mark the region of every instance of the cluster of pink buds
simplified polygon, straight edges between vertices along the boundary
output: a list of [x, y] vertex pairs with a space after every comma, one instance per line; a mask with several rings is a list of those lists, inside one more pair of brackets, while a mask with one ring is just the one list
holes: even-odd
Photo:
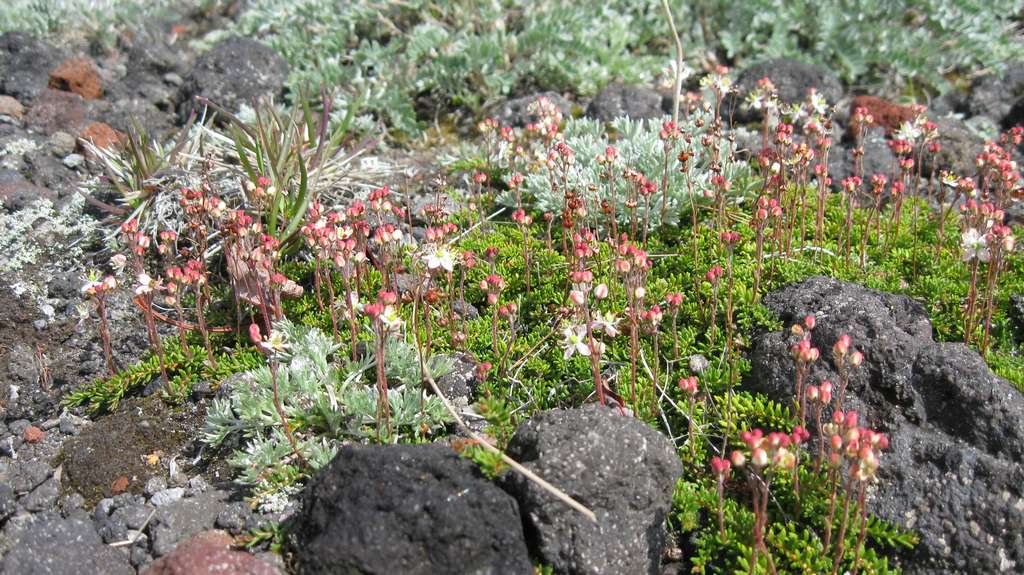
[[791, 434], [780, 432], [772, 432], [766, 435], [759, 429], [741, 432], [740, 436], [741, 440], [746, 446], [749, 453], [749, 457], [742, 452], [734, 451], [731, 457], [732, 462], [738, 468], [749, 462], [756, 472], [760, 472], [766, 468], [789, 471], [793, 469], [797, 461], [794, 451], [807, 438], [806, 431], [799, 427]]
[[724, 274], [724, 269], [719, 265], [714, 265], [705, 273], [705, 278], [713, 287], [717, 287], [718, 284], [721, 278]]
[[489, 305], [493, 305], [497, 303], [501, 292], [505, 287], [505, 281], [500, 275], [493, 273], [487, 275], [484, 279], [480, 281], [479, 288], [487, 293], [487, 302]]
[[536, 118], [536, 121], [527, 124], [526, 129], [528, 133], [536, 133], [546, 140], [550, 141], [557, 138], [563, 118], [562, 112], [551, 100], [543, 96], [528, 105], [528, 112]]
[[401, 206], [391, 200], [392, 192], [388, 185], [371, 191], [368, 198], [369, 209], [377, 214], [378, 222], [380, 224], [384, 223], [384, 219], [389, 213], [399, 218], [404, 217], [404, 211]]
[[779, 218], [782, 214], [782, 210], [777, 199], [761, 196], [756, 203], [755, 219], [760, 226], [770, 218]]
[[852, 411], [846, 412], [838, 411], [833, 413], [832, 420], [824, 426], [823, 431], [828, 436], [829, 458], [830, 465], [837, 466], [843, 458], [851, 463], [851, 476], [856, 480], [862, 482], [873, 481], [876, 477], [876, 472], [879, 466], [878, 456], [880, 451], [888, 448], [888, 439], [884, 434], [859, 426], [858, 414]]
[[652, 333], [656, 332], [663, 318], [663, 311], [659, 305], [654, 305], [643, 313], [642, 320], [647, 329]]
[[809, 370], [809, 366], [820, 357], [820, 351], [811, 344], [811, 332], [816, 324], [815, 316], [811, 314], [806, 316], [801, 324], [794, 324], [791, 329], [791, 333], [799, 338], [790, 348], [790, 352], [796, 364], [795, 392], [798, 408], [798, 413], [801, 425], [805, 424], [805, 380]]
[[600, 165], [609, 165], [614, 164], [617, 159], [619, 154], [616, 147], [608, 145], [603, 152], [596, 157], [596, 162]]
[[404, 236], [402, 230], [397, 226], [390, 223], [389, 223], [378, 226], [373, 233], [373, 240], [377, 243], [383, 245], [392, 245], [399, 244], [402, 240]]
[[669, 142], [674, 142], [680, 139], [682, 135], [681, 131], [675, 123], [670, 120], [663, 122], [662, 127], [659, 133], [659, 138], [664, 141]]
[[713, 473], [716, 477], [728, 478], [732, 465], [729, 459], [724, 459], [717, 456], [713, 456], [710, 461], [710, 465]]
[[730, 252], [741, 239], [741, 236], [739, 232], [726, 230], [720, 233], [720, 239], [722, 243]]
[[694, 396], [699, 392], [698, 380], [696, 376], [687, 376], [679, 379], [678, 384], [679, 389], [689, 396]]
[[477, 124], [477, 128], [478, 132], [482, 135], [487, 135], [493, 133], [499, 129], [499, 124], [497, 119], [489, 117], [482, 120]]
[[820, 354], [819, 350], [815, 347], [813, 347], [809, 339], [802, 339], [791, 346], [790, 350], [793, 357], [796, 361], [805, 364], [812, 363], [818, 359]]
[[266, 199], [275, 195], [277, 190], [272, 184], [271, 180], [264, 176], [258, 176], [255, 182], [248, 180], [245, 182], [244, 187], [251, 197], [258, 202], [266, 201]]
[[531, 225], [534, 219], [521, 208], [514, 211], [511, 217], [513, 221], [520, 225], [527, 226]]
[[[126, 221], [120, 227], [121, 234], [124, 241], [130, 252], [134, 254], [137, 258], [142, 256], [151, 244], [151, 238], [139, 229], [138, 221], [134, 218]], [[141, 267], [141, 262], [139, 259], [137, 266]]]
[[158, 253], [163, 256], [168, 256], [174, 253], [174, 245], [178, 237], [176, 232], [172, 230], [163, 230], [158, 235], [159, 242], [157, 248]]
[[570, 273], [570, 279], [573, 285], [569, 295], [570, 300], [576, 305], [581, 307], [586, 304], [586, 296], [590, 291], [592, 283], [594, 279], [593, 273], [589, 270], [578, 270]]
[[856, 107], [851, 117], [851, 122], [863, 126], [874, 124], [874, 117], [869, 112], [868, 108], [864, 107]]
[[825, 381], [817, 386], [808, 386], [806, 389], [806, 395], [808, 400], [814, 405], [821, 407], [825, 406], [832, 401], [833, 393], [833, 384], [829, 381]]
[[201, 187], [197, 189], [191, 188], [184, 188], [180, 190], [181, 197], [180, 204], [185, 211], [186, 215], [193, 219], [197, 216], [208, 216], [216, 221], [223, 216], [227, 209], [226, 203], [218, 197], [205, 193]]

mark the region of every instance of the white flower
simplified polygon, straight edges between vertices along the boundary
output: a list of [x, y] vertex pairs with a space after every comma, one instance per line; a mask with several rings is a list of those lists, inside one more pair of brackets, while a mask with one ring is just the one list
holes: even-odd
[[828, 103], [824, 96], [817, 92], [814, 92], [810, 97], [810, 104], [814, 113], [820, 116], [825, 116], [828, 111]]
[[585, 326], [568, 326], [562, 329], [564, 351], [563, 358], [568, 359], [577, 352], [582, 356], [590, 356], [591, 352], [590, 347], [586, 340], [586, 330]]
[[980, 261], [985, 262], [989, 261], [990, 257], [990, 252], [988, 248], [986, 236], [974, 228], [970, 228], [962, 234], [963, 261], [968, 262], [976, 258]]
[[143, 295], [151, 293], [154, 289], [158, 287], [158, 282], [153, 280], [153, 278], [146, 273], [144, 272], [138, 275], [138, 285], [135, 290], [135, 295]]
[[915, 122], [903, 122], [894, 136], [897, 139], [905, 140], [912, 143], [922, 136], [921, 131]]
[[111, 257], [111, 264], [116, 273], [120, 274], [126, 266], [127, 262], [127, 258], [124, 254], [118, 253]]
[[449, 273], [453, 271], [455, 263], [455, 256], [451, 250], [446, 247], [439, 247], [424, 257], [426, 263], [429, 270], [443, 269]]
[[606, 314], [599, 311], [597, 311], [594, 316], [592, 323], [592, 329], [596, 331], [602, 331], [610, 337], [616, 337], [619, 333], [617, 327], [618, 319], [614, 313], [610, 312]]
[[86, 295], [90, 296], [95, 294], [102, 285], [102, 282], [95, 280], [90, 280], [85, 283], [81, 288], [81, 292]]
[[388, 304], [378, 318], [387, 330], [393, 332], [401, 328], [403, 321], [400, 316], [396, 307]]
[[275, 329], [271, 331], [270, 335], [263, 342], [262, 346], [265, 350], [278, 353], [286, 351], [288, 347], [287, 341], [284, 332]]

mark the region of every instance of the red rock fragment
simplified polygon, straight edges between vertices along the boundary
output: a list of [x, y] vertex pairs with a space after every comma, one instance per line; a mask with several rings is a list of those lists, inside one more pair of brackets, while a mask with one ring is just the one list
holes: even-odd
[[67, 60], [61, 64], [50, 73], [49, 88], [76, 93], [87, 99], [100, 99], [103, 94], [102, 82], [94, 64], [90, 59], [81, 57]]
[[28, 426], [23, 433], [23, 438], [25, 442], [32, 444], [38, 443], [46, 438], [46, 432], [35, 426]]
[[120, 147], [126, 135], [109, 126], [108, 124], [100, 122], [93, 122], [86, 126], [79, 135], [80, 139], [91, 141], [97, 148], [106, 149], [112, 149]]
[[[901, 124], [913, 120], [916, 116], [912, 106], [900, 105], [879, 97], [866, 95], [854, 97], [850, 105], [850, 111], [851, 117], [857, 108], [864, 107], [874, 119], [874, 125], [883, 128], [888, 136], [898, 129]], [[848, 135], [852, 138], [856, 138], [858, 127], [851, 123], [848, 128]]]
[[155, 561], [144, 575], [282, 575], [280, 570], [247, 552], [232, 549], [233, 539], [224, 531], [206, 531], [177, 546], [172, 552]]
[[128, 477], [124, 476], [119, 476], [111, 485], [111, 492], [116, 495], [122, 493], [126, 491], [129, 485], [129, 481]]

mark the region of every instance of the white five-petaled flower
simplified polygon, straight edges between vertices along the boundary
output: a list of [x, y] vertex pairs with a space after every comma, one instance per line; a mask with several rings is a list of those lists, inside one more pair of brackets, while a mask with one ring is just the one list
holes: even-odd
[[138, 274], [138, 285], [135, 290], [135, 295], [143, 295], [151, 293], [155, 290], [160, 290], [160, 279], [155, 280], [145, 272]]
[[394, 332], [399, 330], [403, 324], [403, 321], [400, 316], [396, 307], [392, 305], [387, 305], [379, 316], [379, 320], [388, 331]]
[[605, 314], [598, 310], [594, 315], [592, 323], [592, 329], [596, 331], [602, 331], [610, 337], [614, 337], [619, 334], [619, 330], [617, 329], [618, 319], [614, 313], [610, 312]]
[[922, 136], [921, 128], [914, 122], [908, 121], [901, 124], [894, 136], [896, 139], [905, 140], [912, 143]]
[[591, 350], [588, 344], [585, 326], [567, 326], [562, 330], [563, 338], [564, 353], [563, 355], [564, 359], [569, 359], [573, 354], [577, 353], [583, 356], [590, 356]]
[[990, 252], [987, 243], [986, 235], [980, 232], [975, 228], [970, 228], [962, 234], [963, 261], [968, 262], [976, 258], [980, 261], [985, 262], [989, 261], [990, 257]]
[[266, 350], [271, 352], [280, 353], [287, 350], [288, 346], [285, 334], [280, 330], [274, 329], [264, 341], [262, 347]]
[[429, 270], [443, 269], [448, 272], [452, 272], [454, 268], [456, 258], [453, 252], [448, 247], [438, 247], [433, 251], [425, 255], [424, 259]]
[[828, 111], [828, 103], [824, 96], [817, 92], [810, 95], [810, 102], [811, 108], [815, 114], [822, 116], [826, 115]]

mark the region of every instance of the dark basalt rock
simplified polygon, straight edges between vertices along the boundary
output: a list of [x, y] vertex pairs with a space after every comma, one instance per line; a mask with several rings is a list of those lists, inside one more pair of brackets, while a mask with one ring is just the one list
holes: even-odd
[[[876, 493], [869, 499], [869, 508], [880, 517], [918, 532], [921, 542], [912, 550], [901, 552], [899, 559], [905, 574], [916, 575], [962, 572], [991, 573], [1024, 569], [1024, 538], [1018, 526], [1024, 525], [1024, 396], [1008, 382], [994, 375], [977, 353], [963, 344], [935, 342], [924, 307], [908, 297], [878, 291], [824, 277], [814, 277], [767, 295], [763, 302], [789, 325], [812, 313], [818, 321], [811, 338], [823, 357], [812, 365], [808, 382], [837, 381], [831, 349], [842, 333], [852, 337], [852, 347], [865, 355], [863, 365], [853, 373], [843, 407], [860, 412], [865, 425], [889, 434], [891, 448], [883, 454]], [[795, 368], [788, 352], [789, 340], [785, 331], [760, 334], [753, 341], [751, 375], [746, 387], [784, 402], [791, 402]]]
[[658, 574], [661, 554], [665, 543], [664, 520], [671, 507], [673, 488], [682, 471], [681, 464], [670, 441], [643, 422], [622, 415], [616, 410], [594, 404], [579, 409], [547, 411], [532, 418], [518, 429], [508, 447], [509, 455], [595, 512], [599, 520], [595, 523], [519, 475], [509, 473], [504, 482], [519, 502], [532, 551], [539, 560], [552, 566], [557, 574]]
[[1009, 62], [1005, 74], [990, 74], [978, 77], [973, 81], [966, 105], [969, 115], [986, 117], [1004, 129], [1008, 129], [1024, 120], [1024, 68], [1021, 62]]
[[30, 102], [48, 87], [50, 71], [62, 62], [65, 56], [60, 50], [23, 32], [8, 32], [0, 35], [0, 94], [10, 95], [24, 103]]
[[0, 571], [3, 575], [132, 575], [136, 572], [129, 564], [128, 557], [105, 545], [90, 522], [79, 518], [62, 519], [58, 516], [40, 515], [30, 519], [30, 524], [21, 529], [10, 551], [3, 559]]
[[180, 93], [179, 114], [184, 119], [196, 107], [195, 96], [202, 96], [233, 113], [243, 105], [252, 105], [255, 100], [262, 97], [276, 97], [281, 94], [289, 71], [288, 63], [273, 50], [257, 41], [247, 38], [233, 37], [219, 43], [198, 58], [195, 65], [186, 77]]
[[665, 114], [662, 107], [662, 96], [655, 90], [642, 86], [614, 84], [608, 86], [598, 94], [590, 103], [586, 111], [586, 116], [606, 122], [625, 116], [635, 120], [662, 118]]
[[423, 575], [439, 573], [454, 574], [533, 574], [515, 501], [499, 488], [485, 479], [471, 462], [440, 446], [343, 447], [329, 466], [319, 472], [306, 489], [302, 511], [295, 523], [294, 551], [299, 574], [396, 574]]

